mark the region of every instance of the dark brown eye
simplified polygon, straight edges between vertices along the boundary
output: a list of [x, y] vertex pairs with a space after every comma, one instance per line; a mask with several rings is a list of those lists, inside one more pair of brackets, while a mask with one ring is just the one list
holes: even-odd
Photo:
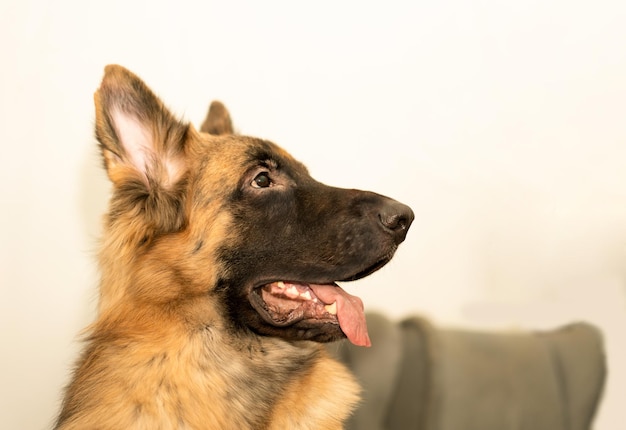
[[251, 185], [256, 188], [266, 188], [270, 186], [271, 184], [271, 180], [267, 172], [260, 172], [254, 179]]

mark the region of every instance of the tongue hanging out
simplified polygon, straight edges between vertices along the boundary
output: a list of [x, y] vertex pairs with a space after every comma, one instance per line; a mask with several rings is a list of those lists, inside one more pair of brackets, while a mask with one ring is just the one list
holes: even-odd
[[325, 303], [336, 303], [337, 317], [341, 328], [344, 333], [353, 344], [360, 346], [371, 346], [365, 319], [363, 303], [358, 297], [349, 294], [337, 285], [310, 285], [310, 287], [321, 300]]
[[368, 334], [362, 301], [358, 297], [350, 295], [336, 284], [323, 285], [276, 282], [262, 286], [261, 295], [266, 306], [266, 310], [276, 325], [286, 326], [304, 319], [315, 319], [323, 322], [338, 323], [342, 331], [353, 344], [360, 346], [372, 346]]

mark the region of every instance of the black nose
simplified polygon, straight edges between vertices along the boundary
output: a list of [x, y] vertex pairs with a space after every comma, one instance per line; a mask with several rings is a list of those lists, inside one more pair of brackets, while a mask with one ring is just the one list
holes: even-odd
[[414, 218], [414, 213], [408, 206], [391, 199], [384, 203], [379, 212], [379, 219], [384, 228], [392, 234], [396, 244], [399, 244], [405, 240], [409, 228]]

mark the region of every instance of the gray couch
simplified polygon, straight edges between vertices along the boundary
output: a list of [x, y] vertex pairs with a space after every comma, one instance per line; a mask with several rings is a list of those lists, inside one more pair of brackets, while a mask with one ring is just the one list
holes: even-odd
[[523, 331], [486, 332], [437, 328], [423, 318], [409, 318], [396, 323], [379, 314], [368, 314], [368, 327], [373, 346], [369, 348], [356, 347], [347, 342], [334, 343], [328, 348], [352, 369], [364, 387], [364, 400], [348, 424], [347, 429], [368, 430], [396, 429], [443, 430], [589, 430], [601, 396], [606, 372], [602, 338], [598, 329], [586, 323], [575, 323], [555, 330], [539, 332]]

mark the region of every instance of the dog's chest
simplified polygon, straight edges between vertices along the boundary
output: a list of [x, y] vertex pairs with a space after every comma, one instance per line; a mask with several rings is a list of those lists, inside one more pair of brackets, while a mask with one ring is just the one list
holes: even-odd
[[137, 428], [213, 429], [271, 428], [271, 421], [277, 418], [284, 419], [293, 414], [299, 417], [314, 404], [296, 401], [283, 402], [287, 396], [291, 396], [295, 383], [307, 377], [313, 370], [318, 357], [309, 351], [301, 352], [275, 350], [267, 345], [247, 345], [206, 343], [206, 337], [202, 343], [192, 338], [176, 352], [163, 353], [148, 361], [146, 372], [135, 372], [138, 377], [135, 382], [137, 402], [132, 406]]

